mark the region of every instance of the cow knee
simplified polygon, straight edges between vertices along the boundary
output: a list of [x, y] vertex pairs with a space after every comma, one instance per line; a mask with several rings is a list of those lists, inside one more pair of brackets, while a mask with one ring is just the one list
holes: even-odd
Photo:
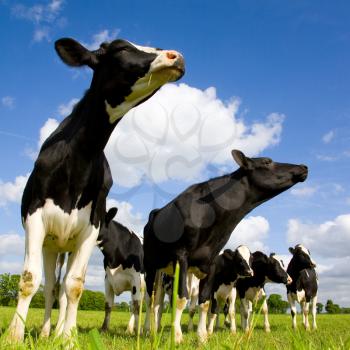
[[68, 300], [73, 303], [78, 303], [82, 294], [83, 290], [84, 284], [83, 278], [77, 277], [67, 277], [66, 281], [65, 282], [65, 287]]
[[22, 297], [26, 297], [31, 296], [35, 293], [39, 283], [38, 282], [32, 272], [26, 270], [22, 273], [21, 278], [19, 284], [19, 295]]

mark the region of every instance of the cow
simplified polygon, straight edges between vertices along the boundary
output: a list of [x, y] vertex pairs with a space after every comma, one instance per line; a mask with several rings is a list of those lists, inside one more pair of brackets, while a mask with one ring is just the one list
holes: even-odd
[[306, 247], [301, 244], [297, 244], [294, 248], [290, 247], [289, 250], [293, 256], [287, 267], [287, 271], [293, 280], [291, 284], [287, 286], [287, 297], [290, 305], [292, 320], [292, 326], [295, 330], [297, 326], [296, 321], [296, 314], [297, 312], [295, 303], [296, 301], [300, 304], [303, 317], [303, 324], [306, 330], [310, 329], [308, 318], [309, 306], [311, 301], [313, 323], [312, 324], [313, 329], [317, 328], [316, 320], [317, 304], [318, 280], [317, 274], [315, 268], [316, 268], [316, 264], [310, 256], [310, 252]]
[[105, 316], [102, 327], [102, 331], [108, 331], [110, 320], [110, 316], [114, 300], [114, 295], [119, 295], [125, 291], [131, 291], [132, 309], [132, 314], [127, 329], [128, 334], [133, 334], [138, 328], [139, 311], [141, 299], [142, 289], [144, 289], [143, 266], [143, 248], [140, 238], [133, 232], [121, 224], [111, 219], [117, 214], [117, 208], [111, 208], [106, 215], [105, 222], [100, 231], [98, 238], [98, 245], [104, 256], [105, 282], [105, 296], [106, 300], [105, 307]]
[[231, 331], [236, 332], [235, 319], [235, 302], [237, 293], [241, 301], [241, 325], [243, 331], [248, 332], [250, 327], [252, 308], [253, 304], [263, 298], [262, 311], [264, 315], [264, 329], [266, 332], [270, 332], [270, 326], [268, 318], [268, 308], [266, 300], [266, 295], [264, 289], [266, 283], [282, 283], [286, 285], [290, 284], [293, 281], [285, 270], [283, 260], [277, 255], [273, 253], [268, 256], [262, 252], [257, 251], [252, 254], [252, 268], [255, 276], [237, 280], [237, 282], [233, 292], [229, 295], [228, 309]]
[[[144, 260], [146, 288], [149, 297], [152, 293], [155, 280], [159, 278], [161, 271], [173, 276], [175, 263], [178, 260], [180, 267], [180, 274], [177, 304], [177, 316], [175, 326], [177, 343], [182, 342], [182, 334], [180, 321], [188, 296], [186, 277], [188, 272], [192, 272], [201, 279], [199, 295], [199, 305], [200, 312], [207, 312], [209, 307], [211, 286], [214, 275], [211, 267], [214, 259], [224, 247], [234, 229], [244, 216], [259, 205], [272, 198], [296, 184], [306, 179], [308, 171], [306, 166], [274, 162], [269, 158], [248, 158], [241, 151], [233, 150], [231, 154], [240, 167], [235, 172], [193, 185], [180, 194], [162, 208], [153, 210], [144, 229], [144, 248], [145, 256]], [[205, 341], [208, 333], [201, 327], [198, 334], [201, 341]]]
[[184, 60], [181, 54], [175, 51], [139, 46], [120, 39], [107, 43], [102, 43], [98, 50], [90, 51], [72, 38], [61, 38], [54, 43], [58, 55], [65, 64], [72, 67], [88, 66], [94, 71], [90, 87], [69, 116], [65, 118], [43, 144], [24, 190], [21, 207], [21, 215], [25, 233], [25, 259], [19, 285], [19, 293], [17, 309], [9, 328], [9, 341], [22, 341], [24, 336], [24, 327], [30, 301], [40, 285], [42, 273], [42, 253], [45, 276], [45, 314], [42, 335], [47, 337], [50, 332], [50, 317], [54, 294], [56, 260], [59, 253], [70, 252], [67, 271], [63, 283], [67, 297], [67, 313], [62, 331], [66, 337], [76, 325], [77, 308], [83, 289], [88, 261], [96, 242], [106, 209], [106, 197], [112, 185], [111, 172], [103, 150], [114, 128], [125, 114], [131, 109], [149, 98], [165, 83], [178, 80], [184, 73]]
[[[219, 308], [226, 300], [229, 296], [230, 292], [238, 279], [251, 277], [255, 274], [252, 268], [252, 254], [247, 246], [241, 245], [234, 251], [226, 248], [223, 253], [218, 255], [214, 260], [211, 268], [215, 277], [211, 281], [211, 286], [206, 285], [206, 288], [210, 288], [211, 311], [208, 328], [208, 334], [212, 334], [219, 309]], [[203, 310], [199, 316], [198, 333], [207, 333], [206, 325], [207, 315], [207, 310]]]

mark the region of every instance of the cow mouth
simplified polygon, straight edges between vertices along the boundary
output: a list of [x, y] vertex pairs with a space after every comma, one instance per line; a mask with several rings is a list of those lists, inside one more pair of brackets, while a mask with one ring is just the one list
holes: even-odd
[[158, 72], [160, 72], [166, 76], [167, 74], [168, 76], [167, 81], [172, 82], [174, 82], [180, 79], [185, 73], [185, 69], [181, 67], [177, 66], [173, 66], [169, 67], [165, 67], [159, 70]]
[[299, 173], [294, 175], [293, 177], [295, 182], [304, 182], [306, 179], [308, 175], [308, 168], [306, 166], [302, 166], [301, 165], [302, 169]]

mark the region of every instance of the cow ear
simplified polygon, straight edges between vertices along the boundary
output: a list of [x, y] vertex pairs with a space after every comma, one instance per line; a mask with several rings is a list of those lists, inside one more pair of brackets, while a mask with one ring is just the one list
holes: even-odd
[[115, 207], [113, 207], [109, 209], [105, 216], [105, 224], [108, 225], [113, 219], [117, 213], [118, 209]]
[[289, 251], [293, 256], [294, 252], [295, 249], [291, 247], [289, 247]]
[[271, 253], [270, 254], [270, 258], [273, 258], [274, 255], [277, 255], [273, 252]]
[[235, 255], [235, 254], [232, 250], [228, 249], [225, 249], [223, 253], [223, 256], [230, 260], [233, 260]]
[[250, 169], [251, 167], [251, 160], [243, 154], [244, 153], [238, 150], [232, 150], [231, 153], [233, 158], [239, 166], [245, 169]]
[[92, 52], [87, 49], [82, 45], [73, 39], [69, 38], [63, 38], [55, 41], [55, 48], [57, 53], [63, 62], [72, 67], [77, 67], [86, 65], [92, 68], [97, 65], [98, 61], [97, 55], [93, 52]]

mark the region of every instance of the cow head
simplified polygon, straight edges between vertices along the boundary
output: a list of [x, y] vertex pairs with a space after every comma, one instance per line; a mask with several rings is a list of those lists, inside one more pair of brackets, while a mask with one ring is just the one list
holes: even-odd
[[99, 49], [93, 51], [89, 50], [75, 40], [68, 38], [63, 38], [56, 41], [55, 48], [62, 61], [68, 65], [73, 67], [84, 66], [90, 67], [94, 72], [92, 81], [90, 91], [96, 95], [97, 101], [104, 104], [104, 107], [109, 117], [109, 122], [113, 124], [125, 114], [128, 110], [146, 100], [152, 95], [163, 85], [168, 82], [178, 80], [184, 73], [184, 60], [181, 54], [175, 51], [139, 46], [124, 40], [119, 39], [108, 43], [102, 43]]
[[234, 251], [233, 251], [229, 249], [224, 250], [223, 254], [230, 262], [234, 267], [235, 268], [237, 273], [240, 278], [249, 277], [253, 277], [254, 273], [251, 267], [252, 261], [252, 255], [248, 247], [241, 245]]
[[290, 284], [292, 281], [291, 277], [287, 273], [284, 268], [284, 264], [282, 259], [273, 253], [272, 252], [268, 258], [268, 266], [267, 270], [266, 275], [269, 281], [277, 283]]
[[311, 257], [310, 252], [306, 247], [300, 244], [299, 244], [294, 247], [295, 248], [289, 247], [289, 251], [293, 256], [292, 260], [298, 271], [309, 268], [315, 268], [316, 264]]
[[269, 199], [293, 186], [294, 185], [299, 182], [303, 182], [307, 178], [308, 170], [305, 165], [299, 165], [275, 162], [269, 158], [262, 157], [260, 158], [250, 158], [245, 156], [241, 151], [233, 150], [232, 155], [234, 159], [241, 168], [246, 174], [250, 186], [257, 195], [259, 199], [263, 201]]

